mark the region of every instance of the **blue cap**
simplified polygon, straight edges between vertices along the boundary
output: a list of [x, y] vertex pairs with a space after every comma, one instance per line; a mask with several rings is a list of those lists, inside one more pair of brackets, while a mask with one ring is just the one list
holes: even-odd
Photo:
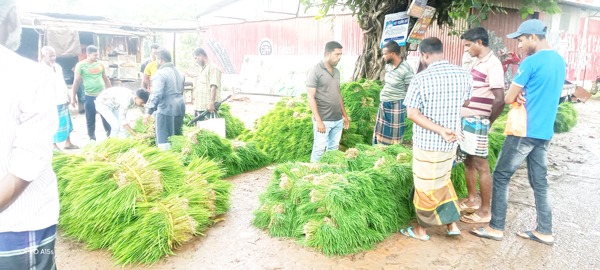
[[507, 38], [515, 39], [524, 34], [532, 34], [545, 35], [546, 33], [546, 25], [541, 21], [537, 19], [529, 19], [531, 20], [524, 21], [518, 28], [516, 32], [507, 35]]

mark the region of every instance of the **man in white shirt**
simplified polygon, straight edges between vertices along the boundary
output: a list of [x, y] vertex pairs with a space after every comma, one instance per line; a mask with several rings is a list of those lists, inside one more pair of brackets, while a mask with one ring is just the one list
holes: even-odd
[[14, 0], [2, 0], [0, 4], [0, 59], [10, 64], [0, 66], [2, 77], [0, 91], [0, 122], [3, 126], [0, 136], [0, 269], [55, 269], [55, 255], [54, 247], [59, 211], [59, 201], [56, 177], [51, 167], [52, 155], [52, 138], [58, 125], [58, 119], [54, 102], [53, 75], [45, 66], [22, 57], [13, 52], [20, 46], [20, 26]]
[[150, 93], [142, 87], [134, 92], [127, 88], [123, 87], [112, 87], [106, 89], [98, 95], [95, 101], [97, 112], [101, 114], [111, 126], [111, 131], [109, 137], [126, 137], [129, 135], [137, 136], [136, 132], [131, 127], [127, 119], [127, 114], [128, 110], [136, 107], [140, 108], [142, 113], [145, 105], [149, 98]]
[[73, 126], [69, 109], [69, 103], [68, 88], [64, 80], [63, 73], [61, 66], [56, 63], [56, 53], [54, 48], [50, 46], [45, 46], [41, 48], [42, 60], [41, 62], [50, 68], [55, 75], [55, 97], [59, 121], [59, 125], [54, 137], [54, 149], [60, 151], [60, 149], [56, 143], [65, 142], [64, 147], [66, 149], [78, 149], [79, 147], [71, 143], [70, 134], [73, 130]]

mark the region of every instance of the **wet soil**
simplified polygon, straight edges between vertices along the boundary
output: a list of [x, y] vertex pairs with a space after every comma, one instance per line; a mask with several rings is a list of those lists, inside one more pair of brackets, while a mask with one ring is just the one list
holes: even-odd
[[[586, 103], [574, 104], [579, 113], [578, 124], [571, 132], [554, 135], [549, 152], [549, 178], [556, 242], [554, 246], [548, 246], [519, 238], [514, 234], [518, 231], [534, 229], [536, 220], [533, 193], [529, 185], [525, 166], [518, 170], [511, 181], [505, 238], [501, 241], [485, 240], [472, 236], [466, 231], [474, 225], [458, 223], [464, 234], [457, 238], [446, 238], [444, 228], [430, 229], [431, 240], [426, 242], [410, 239], [398, 233], [394, 234], [371, 250], [344, 257], [327, 257], [316, 251], [302, 246], [292, 239], [272, 238], [267, 233], [252, 226], [253, 210], [259, 206], [258, 197], [265, 189], [271, 177], [272, 166], [243, 174], [230, 179], [234, 185], [230, 211], [204, 235], [188, 243], [175, 251], [175, 255], [168, 257], [153, 265], [128, 266], [123, 269], [348, 269], [569, 269], [600, 269], [600, 175], [600, 98], [596, 97]], [[58, 269], [121, 269], [115, 266], [108, 252], [100, 250], [92, 251], [86, 250], [84, 245], [58, 236], [56, 251]], [[272, 108], [276, 99], [256, 96], [231, 101], [232, 112], [250, 126], [254, 120]], [[73, 134], [74, 144], [85, 144], [85, 118], [81, 115], [74, 115], [76, 130]]]

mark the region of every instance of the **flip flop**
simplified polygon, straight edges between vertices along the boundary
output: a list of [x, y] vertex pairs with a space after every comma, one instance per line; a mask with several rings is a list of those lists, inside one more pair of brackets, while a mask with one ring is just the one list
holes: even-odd
[[414, 233], [412, 229], [414, 227], [409, 227], [405, 230], [406, 229], [402, 229], [401, 228], [400, 233], [410, 238], [418, 239], [419, 240], [424, 241], [428, 241], [430, 238], [430, 236], [426, 234], [424, 237], [419, 237], [415, 234]]
[[481, 238], [489, 239], [497, 241], [500, 241], [504, 238], [501, 236], [493, 236], [488, 233], [483, 227], [478, 228], [480, 229], [475, 229], [475, 228], [469, 231], [471, 234]]
[[491, 217], [488, 219], [484, 219], [479, 216], [475, 213], [470, 214], [466, 215], [460, 217], [460, 221], [466, 223], [470, 224], [485, 223], [489, 223], [491, 219]]
[[465, 201], [461, 202], [459, 206], [461, 211], [463, 211], [470, 214], [476, 212], [479, 208], [479, 206], [473, 207], [466, 205]]
[[72, 145], [70, 146], [65, 146], [64, 149], [70, 149], [68, 150], [75, 149], [80, 149], [80, 147], [76, 145]]
[[456, 231], [447, 231], [447, 236], [460, 236], [461, 234], [460, 230]]
[[517, 235], [518, 236], [522, 238], [535, 241], [546, 245], [553, 246], [554, 242], [555, 241], [546, 241], [541, 239], [536, 236], [530, 231], [527, 231], [523, 232], [518, 232]]

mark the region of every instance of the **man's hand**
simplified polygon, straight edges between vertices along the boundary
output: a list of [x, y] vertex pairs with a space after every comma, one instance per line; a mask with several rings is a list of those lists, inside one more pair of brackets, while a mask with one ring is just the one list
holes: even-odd
[[343, 116], [343, 128], [347, 130], [348, 128], [349, 130], [350, 121], [349, 117], [345, 116], [344, 118]]
[[455, 142], [457, 139], [456, 133], [452, 130], [447, 128], [443, 128], [439, 133], [439, 134], [447, 143]]
[[77, 106], [77, 99], [76, 97], [71, 97], [70, 100], [71, 107], [72, 105], [75, 109]]
[[317, 120], [317, 131], [320, 133], [324, 133], [326, 132], [326, 128], [323, 122], [319, 120], [318, 122]]
[[526, 100], [524, 96], [524, 91], [520, 91], [519, 96], [518, 94], [516, 102], [520, 105], [523, 105], [526, 101]]
[[216, 111], [215, 110], [214, 102], [210, 102], [212, 103], [209, 103], [207, 110], [212, 113]]
[[148, 125], [149, 120], [151, 116], [150, 114], [145, 114], [143, 118], [143, 123], [144, 125]]

